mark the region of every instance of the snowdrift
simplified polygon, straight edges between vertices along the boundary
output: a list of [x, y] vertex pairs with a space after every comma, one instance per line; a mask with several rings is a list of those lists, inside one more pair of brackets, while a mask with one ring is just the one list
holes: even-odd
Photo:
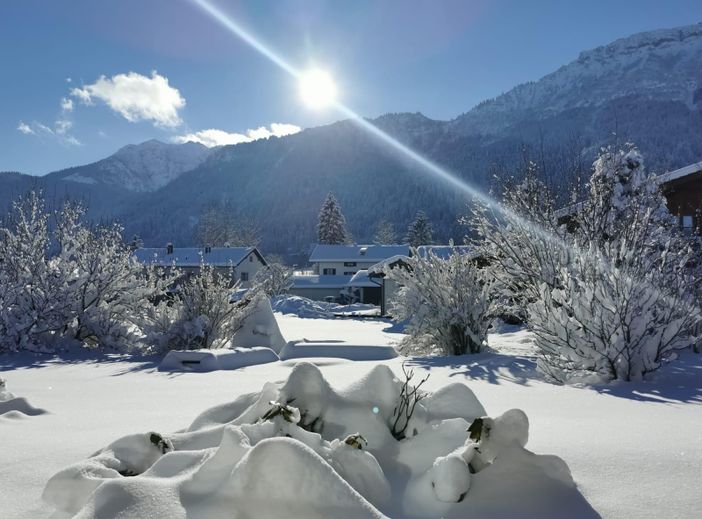
[[390, 345], [369, 345], [353, 344], [341, 341], [313, 341], [305, 339], [298, 341], [289, 341], [280, 352], [280, 360], [286, 360], [296, 358], [324, 357], [339, 358], [358, 361], [383, 360], [394, 358], [398, 356], [396, 349]]
[[535, 455], [524, 448], [528, 438], [528, 419], [522, 411], [513, 409], [491, 419], [470, 389], [462, 384], [452, 384], [423, 395], [406, 424], [406, 438], [397, 440], [395, 410], [406, 385], [386, 366], [378, 365], [348, 388], [333, 390], [315, 365], [300, 362], [284, 383], [266, 383], [260, 391], [205, 411], [186, 430], [167, 435], [151, 432], [131, 435], [115, 441], [86, 460], [62, 470], [48, 481], [42, 497], [62, 514], [85, 518], [125, 517], [346, 518], [406, 517], [411, 518], [598, 517], [576, 489], [566, 464], [558, 457]]
[[0, 419], [20, 419], [29, 416], [35, 416], [47, 413], [47, 411], [33, 406], [24, 398], [16, 396], [7, 390], [5, 380], [0, 378]]
[[379, 315], [379, 308], [371, 304], [356, 303], [347, 305], [317, 301], [298, 296], [290, 295], [283, 295], [272, 298], [271, 305], [274, 312], [278, 312], [284, 314], [291, 314], [303, 318], [333, 318], [336, 316], [343, 316], [347, 317], [356, 316], [366, 316]]
[[206, 372], [220, 370], [233, 370], [248, 366], [278, 361], [279, 357], [272, 349], [265, 347], [250, 347], [246, 348], [218, 349], [183, 350], [171, 350], [164, 358], [159, 365], [159, 371], [179, 371]]

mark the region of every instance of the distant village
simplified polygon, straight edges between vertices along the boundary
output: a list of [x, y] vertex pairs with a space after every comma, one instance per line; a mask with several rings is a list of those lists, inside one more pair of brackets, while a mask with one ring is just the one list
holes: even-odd
[[[320, 243], [312, 244], [307, 265], [290, 265], [293, 271], [287, 293], [313, 300], [345, 304], [358, 303], [371, 304], [380, 307], [380, 314], [385, 316], [399, 286], [385, 277], [388, 270], [415, 254], [424, 257], [430, 252], [444, 260], [453, 254], [471, 254], [472, 247], [464, 245], [440, 245], [431, 243], [431, 225], [421, 211], [409, 228], [407, 243], [399, 244], [378, 243], [372, 244], [348, 244], [343, 214], [331, 192], [321, 209], [319, 227]], [[140, 262], [165, 267], [176, 266], [186, 273], [198, 271], [202, 265], [210, 265], [223, 271], [233, 270], [233, 277], [242, 289], [250, 288], [258, 272], [269, 264], [260, 250], [255, 246], [241, 247], [177, 247], [170, 243], [162, 248], [137, 248], [133, 253]], [[660, 187], [666, 198], [669, 211], [677, 217], [682, 231], [698, 234], [702, 221], [702, 161], [664, 174], [658, 177]], [[555, 211], [559, 222], [567, 225], [570, 215], [577, 209], [577, 203]], [[379, 232], [394, 237], [394, 232], [388, 232], [381, 223]]]

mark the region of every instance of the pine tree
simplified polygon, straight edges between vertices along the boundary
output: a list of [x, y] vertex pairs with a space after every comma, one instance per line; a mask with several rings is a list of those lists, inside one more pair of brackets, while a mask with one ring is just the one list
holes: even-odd
[[387, 245], [396, 243], [396, 235], [393, 224], [385, 219], [381, 219], [376, 226], [376, 230], [373, 241], [376, 244]]
[[339, 204], [332, 192], [327, 195], [319, 214], [318, 225], [318, 242], [321, 244], [344, 244], [351, 242], [351, 237], [346, 225], [346, 221]]
[[419, 210], [416, 214], [414, 221], [409, 226], [406, 239], [410, 246], [415, 247], [423, 245], [430, 245], [432, 242], [432, 225], [424, 211]]

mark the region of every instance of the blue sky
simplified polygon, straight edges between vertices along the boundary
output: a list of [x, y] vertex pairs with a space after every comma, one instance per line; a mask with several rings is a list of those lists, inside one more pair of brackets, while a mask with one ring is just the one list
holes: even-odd
[[[311, 110], [300, 102], [295, 80], [222, 27], [189, 0], [1, 0], [0, 5], [0, 170], [40, 174], [101, 159], [124, 145], [155, 138], [168, 142], [196, 135], [210, 143], [286, 133], [294, 126], [302, 128], [332, 122], [340, 117], [332, 110]], [[352, 1], [312, 0], [212, 0], [217, 6], [297, 67], [318, 66], [328, 71], [338, 86], [340, 100], [363, 116], [374, 117], [389, 112], [418, 111], [437, 119], [451, 119], [487, 98], [493, 97], [524, 81], [536, 80], [578, 56], [579, 52], [637, 32], [702, 22], [702, 3], [698, 0], [565, 1], [547, 0], [356, 0]], [[202, 130], [221, 131], [203, 135]]]

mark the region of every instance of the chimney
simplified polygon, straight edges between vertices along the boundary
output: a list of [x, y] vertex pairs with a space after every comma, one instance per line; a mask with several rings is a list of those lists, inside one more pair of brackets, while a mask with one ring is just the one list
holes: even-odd
[[168, 255], [172, 255], [173, 253], [173, 249], [174, 249], [172, 241], [166, 244], [167, 253]]

